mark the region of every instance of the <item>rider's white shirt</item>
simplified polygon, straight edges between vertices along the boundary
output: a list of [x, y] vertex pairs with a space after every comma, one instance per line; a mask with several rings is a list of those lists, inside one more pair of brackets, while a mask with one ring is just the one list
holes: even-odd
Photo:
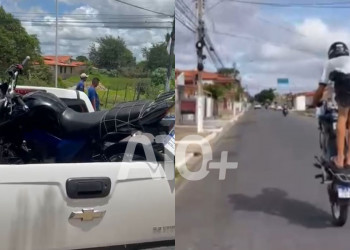
[[330, 72], [331, 74], [334, 70], [335, 71], [341, 72], [345, 74], [350, 74], [350, 56], [341, 56], [329, 60], [326, 62], [321, 78], [320, 83], [327, 84], [327, 86], [322, 99], [332, 103], [334, 105], [336, 105], [335, 99], [334, 88], [334, 84], [333, 82], [329, 80]]
[[328, 60], [324, 68], [322, 76], [320, 82], [326, 84], [332, 84], [332, 83], [329, 79], [330, 73], [333, 73], [331, 72], [336, 71], [341, 72], [345, 74], [350, 74], [350, 56], [342, 56], [338, 57]]

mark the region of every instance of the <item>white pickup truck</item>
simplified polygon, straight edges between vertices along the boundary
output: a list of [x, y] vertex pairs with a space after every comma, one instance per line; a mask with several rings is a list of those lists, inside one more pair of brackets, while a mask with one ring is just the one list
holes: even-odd
[[[110, 249], [139, 249], [163, 246], [175, 246], [175, 199], [174, 180], [169, 181], [164, 175], [154, 178], [150, 169], [163, 166], [146, 162], [124, 162], [119, 163], [39, 164], [11, 165], [0, 165], [0, 212], [0, 234], [1, 250], [34, 250], [101, 249], [114, 246]], [[17, 92], [24, 93], [35, 90], [47, 91], [56, 95], [74, 109], [89, 112], [93, 111], [92, 106], [85, 94], [74, 90], [57, 89], [53, 88], [17, 86]], [[92, 197], [97, 194], [101, 194], [101, 198], [88, 198], [90, 193]], [[121, 172], [128, 169], [127, 179]]]

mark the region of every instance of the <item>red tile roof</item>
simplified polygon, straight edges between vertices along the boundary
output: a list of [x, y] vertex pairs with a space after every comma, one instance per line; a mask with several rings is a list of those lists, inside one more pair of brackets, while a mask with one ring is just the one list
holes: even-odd
[[[72, 57], [70, 56], [59, 56], [57, 57], [58, 61], [58, 66], [66, 66], [73, 67], [82, 66], [86, 64], [82, 62], [71, 62], [70, 64], [70, 61]], [[43, 56], [44, 64], [47, 65], [51, 66], [55, 66], [56, 62], [56, 57], [54, 56]]]
[[310, 97], [314, 96], [315, 92], [303, 92], [301, 93], [297, 93], [294, 95], [299, 96], [303, 96]]
[[[233, 81], [234, 80], [230, 77], [225, 76], [214, 72], [207, 72], [203, 71], [202, 74], [202, 79], [205, 80], [211, 80], [215, 82], [222, 83], [229, 83]], [[181, 75], [179, 74], [184, 73], [185, 79], [185, 81], [193, 81], [195, 78], [198, 72], [197, 70], [175, 70], [176, 76]]]

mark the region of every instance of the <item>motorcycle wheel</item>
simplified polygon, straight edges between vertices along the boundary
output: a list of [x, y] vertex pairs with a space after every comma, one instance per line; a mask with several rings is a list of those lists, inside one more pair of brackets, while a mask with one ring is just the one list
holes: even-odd
[[335, 190], [335, 187], [333, 182], [332, 184], [328, 185], [327, 189], [331, 205], [332, 217], [332, 224], [335, 226], [340, 227], [344, 226], [347, 220], [348, 214], [348, 204], [346, 203], [341, 203]]
[[348, 205], [346, 204], [339, 204], [339, 203], [338, 199], [337, 201], [331, 204], [332, 214], [332, 222], [334, 226], [340, 227], [344, 226], [347, 220], [348, 214]]

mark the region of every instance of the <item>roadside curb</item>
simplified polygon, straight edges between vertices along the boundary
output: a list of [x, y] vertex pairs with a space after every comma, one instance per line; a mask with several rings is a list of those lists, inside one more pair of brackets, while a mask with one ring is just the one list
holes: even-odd
[[[199, 141], [181, 141], [175, 142], [176, 145], [181, 144], [195, 144], [202, 145], [205, 143], [209, 143], [218, 136], [218, 132], [214, 132], [212, 133], [211, 133], [207, 136], [201, 140]], [[175, 160], [175, 166], [176, 167], [178, 171], [182, 171], [181, 170], [185, 165], [186, 167], [186, 162], [190, 161], [195, 155], [195, 153], [190, 153], [189, 156], [188, 156], [177, 164]], [[223, 129], [221, 129], [220, 134], [222, 130]]]
[[[244, 115], [247, 110], [244, 110], [239, 114], [235, 117], [230, 120], [221, 130], [219, 133], [217, 132], [212, 133], [203, 139], [202, 138], [201, 142], [205, 141], [207, 143], [212, 143], [214, 146], [231, 127], [232, 128], [241, 116]], [[181, 163], [177, 165], [175, 159], [175, 167], [179, 173], [180, 171], [181, 173], [181, 169], [185, 167], [187, 168], [186, 162], [187, 163], [188, 163], [192, 160], [193, 160], [192, 165], [196, 165], [199, 161], [200, 162], [202, 157], [198, 157], [198, 159], [195, 159], [195, 155], [193, 152], [193, 154], [180, 162]], [[175, 176], [175, 190], [178, 190], [180, 187], [185, 181], [185, 179], [180, 175], [176, 178]], [[212, 140], [207, 140], [207, 138], [211, 139]], [[187, 169], [190, 170], [196, 170], [194, 169]], [[198, 142], [195, 143], [199, 144]], [[175, 158], [176, 160], [176, 155]]]

